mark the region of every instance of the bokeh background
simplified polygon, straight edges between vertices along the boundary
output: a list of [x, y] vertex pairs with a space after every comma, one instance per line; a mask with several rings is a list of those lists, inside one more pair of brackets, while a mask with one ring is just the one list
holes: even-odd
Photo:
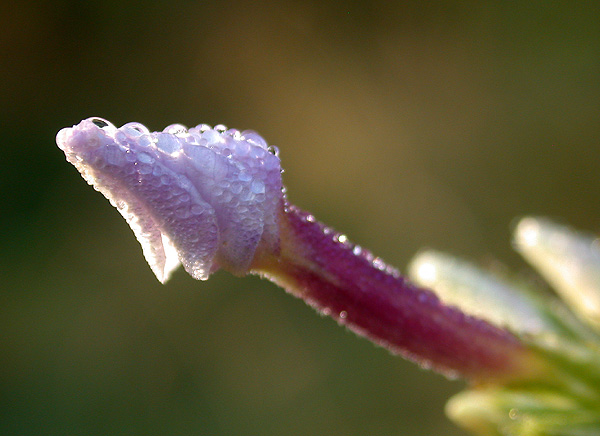
[[543, 214], [591, 231], [599, 231], [600, 100], [600, 9], [595, 2], [438, 2], [334, 1], [200, 2], [175, 0], [138, 2], [23, 1], [5, 5], [0, 18], [0, 194], [0, 435], [464, 435], [443, 416], [444, 401], [463, 386], [397, 358], [348, 332], [264, 280], [217, 274], [207, 282], [196, 282], [180, 270], [165, 287], [156, 281], [127, 225], [103, 197], [85, 184], [53, 143], [57, 130], [96, 115], [118, 124], [137, 120], [156, 130], [177, 121], [192, 126], [202, 122], [256, 130], [280, 148], [290, 199], [401, 269], [422, 246], [438, 248], [483, 264], [501, 262], [520, 274], [531, 274], [511, 249], [510, 226], [516, 216]]

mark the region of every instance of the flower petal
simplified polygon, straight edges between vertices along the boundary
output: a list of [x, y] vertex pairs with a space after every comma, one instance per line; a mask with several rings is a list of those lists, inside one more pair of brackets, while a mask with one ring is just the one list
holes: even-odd
[[147, 260], [160, 282], [165, 282], [179, 263], [196, 279], [205, 279], [216, 269], [223, 267], [236, 274], [247, 272], [261, 241], [265, 249], [276, 250], [278, 243], [277, 217], [282, 200], [280, 166], [278, 157], [268, 151], [263, 140], [258, 142], [256, 133], [247, 140], [238, 132], [218, 125], [214, 130], [205, 124], [189, 130], [180, 125], [169, 126], [162, 132], [151, 133], [140, 123], [129, 123], [118, 129], [107, 121], [99, 118], [90, 118], [73, 127], [61, 130], [57, 136], [57, 144], [65, 153], [68, 161], [74, 165], [88, 182], [105, 195], [127, 220], [141, 244]]
[[527, 217], [521, 220], [516, 227], [514, 236], [515, 246], [517, 250], [529, 263], [537, 269], [562, 297], [567, 304], [585, 321], [596, 328], [600, 328], [600, 249], [597, 242], [597, 238], [577, 232], [565, 226], [559, 225], [543, 218]]
[[505, 327], [518, 334], [565, 333], [565, 327], [561, 326], [550, 311], [548, 302], [524, 289], [515, 289], [508, 284], [465, 261], [433, 250], [425, 250], [415, 256], [409, 266], [409, 275], [416, 283], [434, 290], [444, 303], [458, 307], [465, 312], [487, 320], [500, 327]]

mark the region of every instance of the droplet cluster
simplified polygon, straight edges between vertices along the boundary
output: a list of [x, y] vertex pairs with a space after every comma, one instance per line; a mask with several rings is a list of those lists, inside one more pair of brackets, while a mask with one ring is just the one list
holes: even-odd
[[220, 125], [213, 127], [203, 124], [189, 129], [179, 124], [170, 125], [161, 132], [151, 132], [141, 123], [128, 123], [119, 128], [100, 118], [90, 118], [71, 128], [61, 130], [57, 137], [57, 144], [90, 184], [105, 195], [119, 210], [130, 224], [142, 246], [147, 260], [158, 278], [164, 283], [179, 261], [194, 278], [205, 279], [220, 266], [239, 274], [246, 272], [260, 242], [269, 250], [278, 249], [278, 209], [282, 201], [281, 169], [277, 149], [268, 146], [265, 140], [254, 131], [240, 131]]
[[[318, 232], [328, 237], [319, 241], [322, 242], [331, 240], [334, 244], [343, 248], [344, 252], [349, 253], [358, 258], [362, 259], [377, 269], [393, 277], [397, 278], [401, 277], [400, 272], [396, 269], [386, 263], [382, 258], [374, 256], [370, 251], [363, 248], [360, 245], [352, 243], [346, 235], [338, 232], [334, 229], [322, 223], [318, 222], [314, 216], [308, 213], [299, 210], [294, 206], [286, 203], [285, 212], [288, 213], [295, 212], [298, 216], [301, 222], [313, 224], [318, 228]], [[327, 251], [327, 247], [321, 247], [321, 252]], [[340, 258], [344, 256], [339, 255], [336, 257]]]

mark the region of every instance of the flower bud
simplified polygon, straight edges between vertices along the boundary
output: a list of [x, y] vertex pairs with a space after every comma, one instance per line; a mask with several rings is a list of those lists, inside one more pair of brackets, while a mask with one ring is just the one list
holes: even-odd
[[259, 247], [276, 252], [279, 243], [278, 228], [278, 215], [283, 199], [279, 158], [267, 148], [266, 142], [253, 131], [228, 130], [223, 126], [200, 125], [189, 130], [181, 125], [172, 125], [159, 132], [151, 132], [140, 123], [129, 123], [119, 128], [100, 118], [89, 118], [70, 128], [62, 129], [57, 136], [57, 144], [64, 151], [68, 161], [78, 169], [84, 178], [107, 198], [125, 218], [142, 246], [145, 257], [159, 281], [164, 283], [180, 262], [193, 278], [205, 280], [213, 272], [222, 267], [235, 274], [247, 273]]

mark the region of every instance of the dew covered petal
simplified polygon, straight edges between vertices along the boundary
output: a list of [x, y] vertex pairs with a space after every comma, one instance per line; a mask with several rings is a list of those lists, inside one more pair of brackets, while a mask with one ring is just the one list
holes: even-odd
[[277, 214], [282, 202], [280, 168], [279, 159], [272, 155], [262, 156], [263, 146], [244, 140], [239, 132], [220, 126], [214, 129], [204, 125], [187, 130], [184, 126], [177, 124], [169, 126], [161, 132], [149, 132], [146, 127], [138, 123], [129, 123], [118, 129], [107, 121], [100, 118], [90, 118], [71, 128], [61, 130], [57, 136], [57, 144], [86, 180], [107, 197], [126, 219], [142, 246], [145, 257], [159, 280], [164, 283], [180, 262], [194, 278], [205, 279], [214, 271], [223, 267], [238, 275], [247, 272], [260, 242], [264, 241], [264, 246], [275, 250], [278, 243]]

